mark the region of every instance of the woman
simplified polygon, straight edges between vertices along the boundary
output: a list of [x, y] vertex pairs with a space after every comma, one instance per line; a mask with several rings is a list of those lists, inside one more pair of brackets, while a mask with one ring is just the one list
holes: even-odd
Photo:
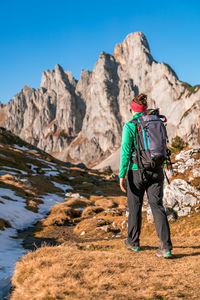
[[120, 182], [120, 187], [123, 192], [126, 192], [126, 184], [125, 177], [129, 166], [127, 177], [127, 190], [129, 214], [128, 219], [128, 237], [124, 243], [127, 248], [137, 252], [140, 251], [140, 236], [142, 217], [142, 208], [144, 192], [147, 192], [148, 201], [152, 211], [157, 232], [157, 234], [160, 240], [160, 246], [156, 253], [157, 257], [163, 257], [168, 258], [172, 257], [172, 246], [168, 221], [162, 201], [163, 195], [163, 184], [164, 180], [163, 169], [161, 168], [155, 171], [148, 171], [146, 172], [148, 176], [141, 176], [141, 170], [139, 170], [137, 164], [132, 161], [132, 148], [137, 148], [136, 141], [136, 127], [134, 122], [131, 122], [146, 113], [147, 107], [147, 97], [145, 94], [141, 94], [132, 100], [131, 106], [132, 120], [124, 125], [123, 129], [121, 149], [121, 157], [119, 174]]

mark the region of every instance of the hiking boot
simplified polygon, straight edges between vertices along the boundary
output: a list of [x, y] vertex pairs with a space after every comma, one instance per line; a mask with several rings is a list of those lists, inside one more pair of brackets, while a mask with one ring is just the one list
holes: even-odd
[[140, 251], [140, 247], [138, 246], [133, 246], [129, 244], [131, 243], [129, 243], [127, 238], [124, 242], [124, 244], [126, 248], [136, 252], [139, 252]]
[[156, 255], [157, 257], [172, 258], [172, 255], [171, 250], [165, 249], [159, 249], [156, 251]]

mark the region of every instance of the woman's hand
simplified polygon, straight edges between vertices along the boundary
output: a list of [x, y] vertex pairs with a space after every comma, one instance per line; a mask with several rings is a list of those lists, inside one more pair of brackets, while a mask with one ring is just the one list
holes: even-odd
[[125, 194], [126, 192], [126, 183], [125, 178], [120, 178], [120, 183], [119, 181], [120, 187], [120, 188]]

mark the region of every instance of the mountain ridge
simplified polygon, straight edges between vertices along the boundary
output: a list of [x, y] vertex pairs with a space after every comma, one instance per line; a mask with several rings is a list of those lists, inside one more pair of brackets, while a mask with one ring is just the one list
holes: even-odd
[[199, 144], [200, 140], [200, 120], [198, 112], [200, 108], [200, 88], [189, 89], [189, 85], [178, 80], [176, 73], [165, 63], [158, 63], [153, 59], [148, 42], [144, 34], [139, 31], [128, 35], [121, 44], [116, 44], [113, 54], [101, 53], [94, 67], [93, 71], [83, 70], [80, 79], [76, 80], [70, 71], [64, 71], [61, 66], [56, 65], [54, 70], [43, 72], [39, 89], [34, 89], [26, 86], [8, 103], [0, 109], [2, 117], [1, 125], [17, 134], [22, 138], [64, 161], [70, 161], [74, 163], [83, 162], [89, 166], [94, 166], [113, 153], [120, 147], [122, 128], [124, 123], [130, 120], [129, 106], [132, 98], [142, 92], [148, 95], [150, 107], [159, 107], [161, 112], [168, 117], [168, 132], [170, 140], [176, 135], [180, 136], [192, 146]]

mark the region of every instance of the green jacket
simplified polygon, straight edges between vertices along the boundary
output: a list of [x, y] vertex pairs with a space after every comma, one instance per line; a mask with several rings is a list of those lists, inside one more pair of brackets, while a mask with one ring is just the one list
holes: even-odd
[[[135, 129], [135, 124], [130, 122], [128, 122], [124, 125], [123, 130], [122, 137], [121, 150], [120, 163], [119, 176], [120, 178], [124, 178], [126, 175], [128, 167], [132, 170], [136, 170], [138, 169], [137, 164], [133, 163], [130, 161], [132, 150], [132, 145], [136, 146]], [[140, 112], [139, 112], [137, 113], [136, 113], [132, 119], [132, 120], [136, 119], [140, 116], [144, 114]]]

